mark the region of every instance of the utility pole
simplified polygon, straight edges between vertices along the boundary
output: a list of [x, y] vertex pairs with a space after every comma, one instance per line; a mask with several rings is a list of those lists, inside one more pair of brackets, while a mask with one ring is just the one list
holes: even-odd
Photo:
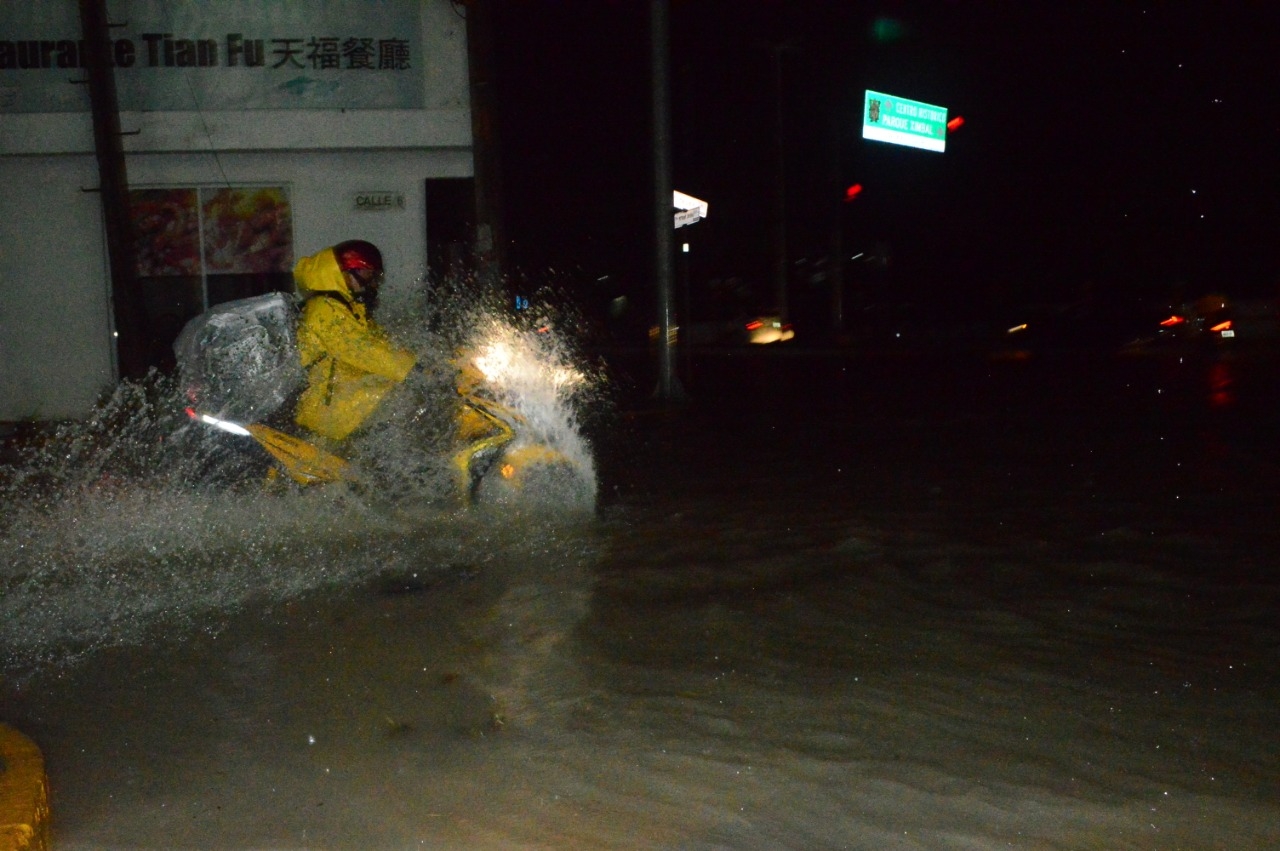
[[99, 174], [100, 193], [106, 236], [116, 337], [117, 365], [121, 379], [137, 379], [145, 375], [149, 367], [142, 331], [144, 323], [136, 271], [133, 230], [126, 167], [111, 54], [111, 46], [105, 0], [80, 0], [79, 7], [85, 54], [95, 147]]
[[674, 263], [674, 212], [671, 157], [670, 100], [669, 73], [669, 15], [668, 0], [650, 0], [650, 25], [651, 33], [654, 185], [653, 204], [656, 246], [655, 251], [655, 268], [658, 296], [658, 333], [659, 381], [655, 396], [664, 400], [674, 400], [684, 397], [675, 373], [673, 321]]
[[494, 77], [493, 14], [491, 0], [469, 0], [466, 4], [470, 98], [473, 144], [473, 160], [476, 213], [474, 244], [478, 276], [483, 283], [492, 285], [502, 280], [505, 263], [506, 244], [502, 213], [502, 186]]

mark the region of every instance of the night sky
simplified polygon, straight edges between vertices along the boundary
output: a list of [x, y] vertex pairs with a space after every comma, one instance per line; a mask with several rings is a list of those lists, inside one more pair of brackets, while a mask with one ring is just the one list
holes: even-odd
[[[889, 255], [888, 272], [852, 265], [848, 274], [875, 282], [878, 296], [917, 300], [1070, 300], [1084, 290], [1135, 296], [1222, 291], [1241, 297], [1280, 292], [1280, 109], [1280, 15], [1267, 3], [1003, 2], [743, 2], [674, 0], [670, 17], [674, 186], [711, 202], [710, 218], [678, 235], [693, 242], [692, 280], [695, 290], [714, 278], [738, 275], [767, 295], [772, 277], [776, 161], [772, 45], [788, 45], [782, 53], [789, 261], [826, 255], [838, 226], [846, 254]], [[612, 276], [608, 287], [652, 287], [648, 6], [647, 2], [498, 3], [495, 24], [505, 198], [514, 265], [526, 275]], [[966, 120], [939, 154], [860, 139], [862, 96], [867, 88], [946, 107]], [[841, 203], [846, 185], [865, 187], [855, 202]]]

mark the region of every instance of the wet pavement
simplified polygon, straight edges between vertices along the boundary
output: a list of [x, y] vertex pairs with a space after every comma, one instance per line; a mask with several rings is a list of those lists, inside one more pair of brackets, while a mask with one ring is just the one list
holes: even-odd
[[[256, 528], [280, 503], [198, 504], [203, 526], [125, 547], [108, 514], [78, 531], [96, 547], [47, 534], [104, 569], [70, 571], [50, 618], [123, 610], [141, 622], [126, 630], [105, 616], [97, 628], [121, 639], [0, 683], [0, 718], [32, 735], [48, 756], [58, 848], [446, 848], [1261, 849], [1280, 845], [1280, 737], [1273, 720], [1280, 689], [1280, 540], [1273, 520], [1280, 483], [1280, 381], [1270, 354], [1201, 352], [1159, 357], [1069, 356], [1004, 359], [746, 348], [698, 352], [681, 370], [687, 401], [660, 405], [649, 354], [609, 352], [615, 404], [585, 413], [598, 461], [598, 511], [588, 517], [408, 509], [392, 514], [315, 513], [316, 523]], [[116, 508], [135, 530], [163, 529], [171, 509], [124, 495]], [[170, 594], [189, 606], [92, 608], [89, 599]], [[333, 581], [307, 584], [300, 577], [323, 564]], [[273, 593], [242, 593], [255, 580]]]

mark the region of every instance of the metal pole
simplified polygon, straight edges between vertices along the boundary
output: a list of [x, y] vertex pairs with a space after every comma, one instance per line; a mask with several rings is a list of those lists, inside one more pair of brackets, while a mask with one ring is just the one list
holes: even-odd
[[685, 338], [680, 347], [682, 351], [684, 368], [684, 382], [692, 387], [693, 382], [692, 353], [692, 327], [693, 319], [691, 287], [691, 257], [689, 251], [689, 243], [681, 240], [680, 255], [680, 272], [683, 306], [683, 317], [682, 321], [686, 329]]
[[467, 28], [476, 214], [474, 247], [478, 274], [481, 281], [491, 285], [501, 281], [505, 262], [505, 231], [501, 217], [502, 188], [493, 64], [493, 13], [490, 0], [470, 0], [467, 4]]
[[776, 191], [775, 228], [775, 260], [776, 306], [781, 320], [784, 324], [789, 321], [788, 288], [786, 159], [784, 138], [785, 132], [782, 55], [784, 51], [794, 46], [794, 41], [769, 46], [773, 64], [775, 105]]
[[145, 375], [149, 366], [142, 334], [144, 323], [134, 257], [134, 243], [126, 164], [122, 142], [117, 97], [112, 64], [109, 26], [104, 0], [80, 0], [79, 7], [85, 54], [95, 144], [108, 255], [119, 373], [121, 378], [139, 378]]
[[[839, 196], [843, 175], [841, 151], [843, 137], [841, 132], [843, 116], [838, 108], [833, 108], [829, 118], [830, 170], [827, 194], [832, 222], [828, 275], [831, 288], [830, 295], [831, 329], [834, 342], [839, 342], [845, 329], [844, 280], [844, 207], [846, 202]], [[838, 102], [836, 98], [832, 98], [832, 102]]]
[[667, 0], [650, 0], [654, 169], [654, 222], [656, 233], [655, 262], [658, 302], [658, 338], [659, 378], [656, 396], [664, 401], [683, 397], [675, 372], [673, 306], [674, 276], [674, 212], [671, 164], [670, 96], [669, 91], [669, 12]]

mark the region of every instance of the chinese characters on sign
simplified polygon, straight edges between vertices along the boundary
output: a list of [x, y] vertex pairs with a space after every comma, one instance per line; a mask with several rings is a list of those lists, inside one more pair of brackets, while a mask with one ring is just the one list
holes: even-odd
[[[309, 68], [316, 70], [408, 70], [412, 67], [409, 44], [403, 39], [393, 39], [317, 37], [306, 38], [270, 38], [272, 62], [271, 68], [279, 68], [285, 65], [300, 69]], [[242, 56], [246, 66], [264, 65], [264, 39], [244, 40], [240, 34], [227, 34], [227, 54], [229, 64], [234, 65]]]

